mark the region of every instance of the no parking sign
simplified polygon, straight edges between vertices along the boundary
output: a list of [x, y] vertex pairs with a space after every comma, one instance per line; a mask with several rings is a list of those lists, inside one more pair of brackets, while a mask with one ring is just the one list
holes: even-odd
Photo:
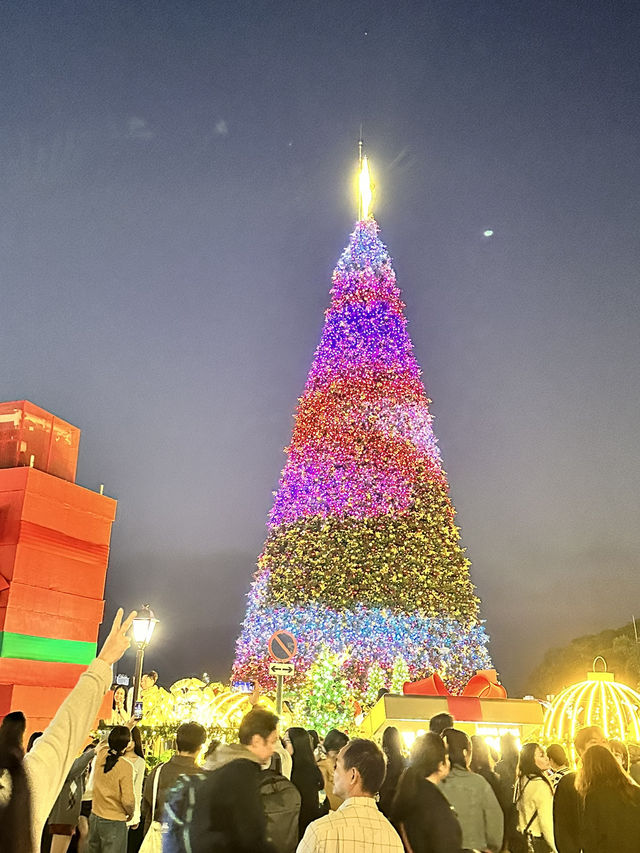
[[268, 642], [268, 647], [269, 653], [274, 660], [280, 662], [285, 662], [291, 660], [295, 655], [297, 651], [297, 641], [293, 634], [285, 630], [277, 630], [271, 637]]

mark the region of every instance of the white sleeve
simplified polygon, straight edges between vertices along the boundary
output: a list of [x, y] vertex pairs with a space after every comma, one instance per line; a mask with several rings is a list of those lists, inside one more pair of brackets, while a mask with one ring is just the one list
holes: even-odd
[[55, 716], [41, 737], [37, 739], [31, 751], [25, 755], [24, 764], [31, 792], [32, 828], [35, 849], [39, 849], [42, 828], [55, 802], [73, 762], [84, 746], [98, 713], [103, 698], [110, 685], [112, 674], [111, 666], [96, 658], [80, 677], [76, 685], [59, 708]]
[[556, 853], [553, 825], [553, 794], [549, 785], [542, 780], [537, 785], [538, 790], [533, 793], [532, 797], [535, 807], [538, 810], [537, 821], [544, 839], [551, 846], [552, 853]]

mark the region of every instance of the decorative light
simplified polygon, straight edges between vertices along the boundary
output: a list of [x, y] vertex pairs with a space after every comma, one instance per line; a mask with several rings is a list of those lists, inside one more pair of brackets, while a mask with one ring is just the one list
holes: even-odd
[[134, 641], [138, 647], [143, 649], [147, 647], [151, 640], [155, 627], [159, 620], [155, 618], [155, 615], [148, 605], [143, 605], [138, 611], [133, 623], [132, 629]]
[[[331, 298], [322, 334], [297, 411], [291, 442], [269, 520], [269, 531], [248, 598], [246, 615], [236, 649], [234, 678], [274, 687], [268, 672], [267, 640], [279, 627], [292, 631], [299, 641], [291, 689], [307, 696], [318, 660], [324, 653], [346, 659], [332, 679], [340, 682], [339, 701], [324, 703], [346, 708], [351, 700], [364, 705], [371, 667], [377, 661], [376, 679], [389, 684], [422, 677], [436, 670], [444, 672], [449, 690], [460, 689], [477, 670], [492, 667], [476, 598], [432, 423], [427, 393], [415, 358], [392, 262], [372, 216], [362, 214], [333, 272]], [[364, 158], [362, 176], [369, 171]]]
[[[553, 700], [545, 716], [543, 727], [543, 738], [548, 741], [555, 740], [563, 742], [574, 755], [573, 740], [578, 730], [587, 726], [601, 726], [606, 738], [636, 742], [640, 740], [640, 694], [626, 685], [615, 681], [613, 673], [607, 671], [606, 663], [600, 655], [594, 660], [593, 671], [587, 673], [587, 680], [572, 685], [559, 693]], [[604, 669], [596, 672], [597, 661], [602, 661]]]
[[360, 199], [359, 212], [359, 218], [363, 220], [368, 218], [370, 214], [370, 209], [372, 194], [369, 170], [367, 155], [362, 158], [361, 168], [359, 176], [359, 195]]

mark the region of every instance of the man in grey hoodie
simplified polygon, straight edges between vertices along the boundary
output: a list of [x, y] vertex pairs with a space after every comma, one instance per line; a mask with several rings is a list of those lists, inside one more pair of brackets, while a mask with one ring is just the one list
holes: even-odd
[[209, 765], [212, 771], [198, 791], [190, 832], [190, 841], [192, 853], [275, 853], [266, 836], [266, 820], [259, 789], [261, 767], [271, 759], [278, 736], [278, 716], [258, 706], [245, 715], [239, 729], [239, 743], [218, 746]]

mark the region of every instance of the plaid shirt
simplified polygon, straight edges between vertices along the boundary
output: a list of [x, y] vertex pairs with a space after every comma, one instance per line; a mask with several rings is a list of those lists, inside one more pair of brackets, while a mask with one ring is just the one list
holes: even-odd
[[375, 800], [370, 797], [353, 797], [348, 799], [335, 811], [311, 823], [299, 844], [296, 853], [370, 853], [375, 850], [384, 853], [403, 853], [403, 846], [400, 838], [390, 823], [378, 809]]

